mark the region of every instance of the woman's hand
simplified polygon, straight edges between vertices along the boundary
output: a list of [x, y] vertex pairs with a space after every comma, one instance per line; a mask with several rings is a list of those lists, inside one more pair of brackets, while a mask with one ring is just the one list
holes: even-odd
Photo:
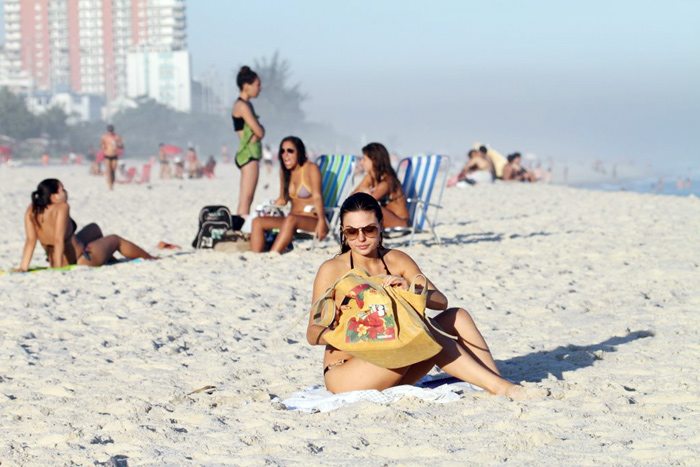
[[383, 286], [386, 287], [391, 286], [395, 287], [399, 287], [405, 290], [408, 290], [410, 285], [408, 281], [404, 278], [400, 276], [391, 275], [387, 275], [383, 280]]
[[315, 229], [315, 234], [316, 236], [319, 241], [324, 239], [327, 235], [329, 231], [328, 226], [325, 220], [325, 218], [319, 218]]

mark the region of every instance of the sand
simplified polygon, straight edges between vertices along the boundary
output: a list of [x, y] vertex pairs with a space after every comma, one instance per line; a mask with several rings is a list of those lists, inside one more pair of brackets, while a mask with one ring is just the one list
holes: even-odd
[[[190, 250], [201, 205], [235, 203], [237, 188], [235, 167], [225, 166], [215, 180], [154, 181], [152, 185], [123, 185], [108, 193], [103, 179], [88, 176], [86, 167], [1, 167], [0, 269], [18, 266], [24, 239], [22, 217], [32, 191], [41, 178], [60, 177], [69, 191], [71, 213], [80, 226], [97, 221], [106, 233], [117, 233], [155, 252], [160, 239], [183, 245], [183, 252], [165, 252], [162, 261], [120, 264], [96, 269], [0, 275], [0, 461], [3, 465], [80, 464], [110, 463], [116, 465], [236, 464], [440, 465], [513, 463], [562, 465], [697, 464], [700, 458], [700, 339], [698, 331], [700, 299], [700, 199], [589, 191], [549, 185], [500, 184], [447, 190], [438, 230], [445, 244], [397, 245], [411, 255], [454, 305], [468, 308], [482, 331], [506, 377], [549, 388], [552, 397], [521, 403], [482, 393], [468, 393], [458, 402], [442, 405], [408, 398], [387, 406], [363, 402], [320, 415], [286, 411], [271, 400], [321, 382], [322, 347], [308, 346], [302, 324], [284, 339], [281, 334], [309, 305], [312, 281], [319, 265], [338, 250], [331, 241], [311, 252], [303, 241], [288, 255], [229, 254]], [[257, 202], [278, 195], [278, 178], [263, 176]], [[207, 385], [217, 386], [214, 392], [188, 393]], [[46, 265], [40, 247], [32, 264]]]

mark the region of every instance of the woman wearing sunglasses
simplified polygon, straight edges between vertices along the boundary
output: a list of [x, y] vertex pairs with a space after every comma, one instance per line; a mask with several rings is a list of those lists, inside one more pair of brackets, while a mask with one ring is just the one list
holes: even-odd
[[291, 207], [290, 214], [285, 217], [276, 217], [268, 216], [258, 217], [253, 220], [251, 230], [251, 250], [255, 252], [262, 252], [265, 247], [264, 232], [270, 230], [279, 228], [279, 232], [270, 250], [282, 254], [291, 242], [295, 231], [299, 228], [315, 232], [316, 237], [321, 241], [328, 233], [328, 227], [325, 219], [322, 195], [320, 170], [316, 164], [307, 161], [305, 146], [301, 139], [290, 135], [282, 140], [279, 151], [281, 194], [274, 204], [282, 206], [291, 201]]
[[[435, 332], [434, 337], [443, 348], [435, 357], [403, 368], [387, 369], [374, 365], [328, 345], [323, 336], [328, 329], [314, 324], [311, 314], [307, 330], [307, 341], [313, 345], [326, 345], [324, 360], [324, 376], [327, 389], [334, 393], [371, 389], [382, 390], [399, 385], [416, 383], [436, 365], [448, 374], [485, 389], [494, 394], [504, 395], [512, 399], [528, 399], [547, 395], [547, 391], [539, 388], [526, 388], [512, 383], [502, 378], [487, 345], [468, 312], [460, 308], [448, 308], [447, 298], [428, 280], [428, 309], [443, 310], [434, 320], [448, 333], [458, 337], [457, 342]], [[321, 265], [316, 276], [313, 289], [313, 304], [338, 279], [355, 267], [366, 269], [371, 275], [386, 275], [383, 282], [384, 286], [395, 286], [408, 290], [410, 283], [421, 271], [417, 264], [406, 254], [398, 250], [387, 249], [382, 244], [383, 210], [374, 198], [364, 193], [357, 193], [349, 197], [341, 206], [341, 253]], [[337, 314], [343, 311], [342, 297], [336, 297]]]
[[384, 217], [384, 227], [407, 227], [409, 223], [409, 214], [405, 196], [395, 171], [392, 167], [389, 154], [385, 146], [379, 143], [370, 143], [362, 149], [363, 156], [360, 162], [366, 174], [359, 185], [355, 189], [353, 193], [363, 192], [371, 195], [380, 203]]

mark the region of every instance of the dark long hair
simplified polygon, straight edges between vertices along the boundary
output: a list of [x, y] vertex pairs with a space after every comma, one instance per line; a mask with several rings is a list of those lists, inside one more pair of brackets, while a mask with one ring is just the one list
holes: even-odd
[[283, 175], [285, 200], [289, 202], [289, 187], [291, 175], [291, 170], [287, 169], [283, 162], [282, 151], [282, 144], [285, 142], [291, 142], [297, 150], [297, 163], [301, 168], [307, 161], [307, 156], [304, 143], [301, 139], [295, 136], [287, 136], [280, 143], [278, 154], [280, 165]]
[[388, 152], [384, 145], [375, 142], [369, 144], [362, 148], [362, 153], [368, 157], [373, 162], [374, 176], [374, 181], [375, 185], [382, 181], [386, 181], [389, 186], [389, 194], [391, 195], [397, 191], [401, 186], [398, 180], [398, 178], [391, 164], [390, 157]]
[[240, 90], [243, 90], [243, 84], [252, 84], [258, 77], [257, 73], [252, 70], [247, 66], [242, 66], [238, 73], [236, 82]]
[[[366, 193], [358, 192], [348, 197], [343, 203], [340, 210], [340, 230], [341, 254], [350, 250], [343, 233], [344, 223], [344, 217], [346, 213], [362, 211], [375, 213], [378, 223], [381, 225], [383, 221], [383, 215], [381, 206], [375, 198]], [[380, 233], [380, 242], [379, 247], [383, 249], [382, 233]]]
[[46, 179], [38, 184], [36, 191], [32, 192], [31, 196], [32, 204], [32, 211], [36, 222], [38, 223], [38, 216], [51, 204], [50, 195], [58, 193], [61, 182], [57, 179]]

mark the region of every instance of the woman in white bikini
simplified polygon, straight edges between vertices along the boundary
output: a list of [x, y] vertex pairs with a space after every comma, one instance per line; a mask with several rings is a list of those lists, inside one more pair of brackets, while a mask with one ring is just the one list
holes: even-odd
[[[313, 323], [313, 315], [310, 314], [306, 340], [313, 345], [326, 345], [324, 360], [324, 376], [327, 389], [335, 393], [371, 389], [382, 390], [402, 384], [415, 384], [436, 365], [448, 374], [485, 389], [494, 394], [504, 395], [512, 399], [528, 399], [547, 395], [547, 391], [539, 388], [528, 388], [516, 385], [502, 378], [485, 341], [468, 312], [460, 308], [448, 308], [447, 298], [428, 280], [427, 306], [431, 309], [444, 310], [433, 320], [448, 333], [459, 337], [456, 342], [438, 333], [433, 335], [443, 349], [433, 358], [402, 368], [388, 369], [374, 365], [328, 345], [323, 336], [328, 329]], [[383, 216], [381, 207], [374, 198], [364, 193], [357, 193], [347, 198], [341, 209], [341, 254], [323, 263], [317, 273], [313, 289], [313, 303], [336, 281], [356, 266], [366, 270], [372, 275], [387, 274], [383, 282], [385, 286], [397, 286], [407, 290], [411, 281], [422, 272], [415, 262], [402, 251], [382, 247]], [[344, 297], [336, 297], [337, 312], [342, 314]]]

